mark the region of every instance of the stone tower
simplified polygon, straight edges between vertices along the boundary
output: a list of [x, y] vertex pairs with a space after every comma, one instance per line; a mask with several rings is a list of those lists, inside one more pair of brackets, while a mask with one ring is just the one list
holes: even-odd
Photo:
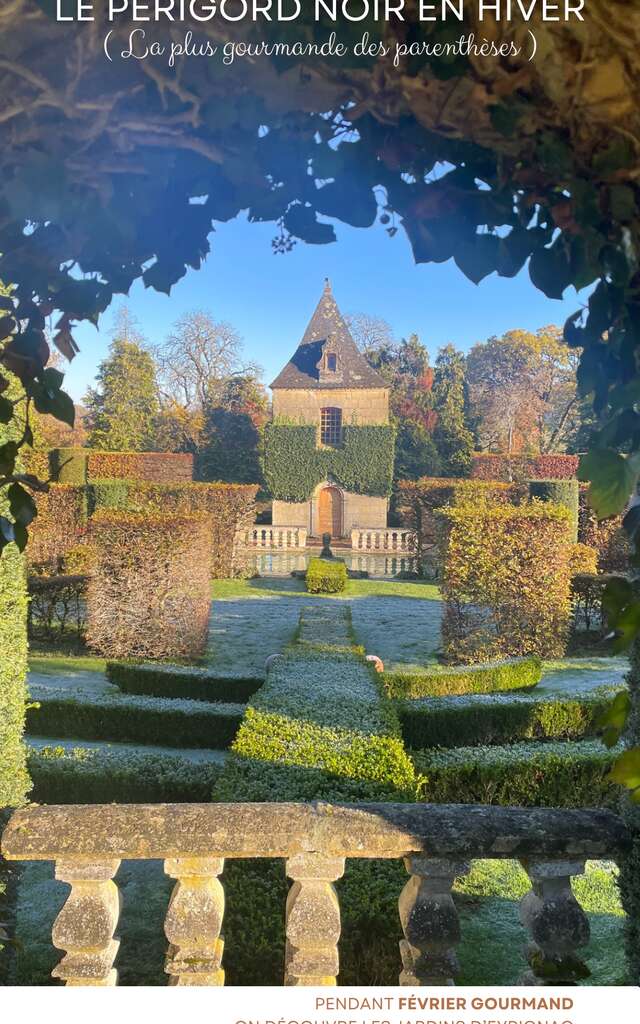
[[[273, 525], [305, 527], [314, 537], [328, 531], [335, 538], [348, 536], [353, 528], [386, 528], [393, 455], [393, 433], [389, 423], [389, 390], [384, 381], [360, 353], [336, 304], [327, 279], [322, 296], [295, 353], [271, 385], [273, 393], [273, 427], [280, 425], [280, 431], [267, 429], [267, 479], [270, 465], [276, 467], [272, 475]], [[297, 460], [308, 476], [310, 493], [301, 494], [301, 485], [296, 481], [295, 500], [288, 500], [293, 484], [278, 483], [288, 474], [284, 458], [280, 456], [281, 471], [278, 476], [277, 454], [270, 458], [270, 446], [281, 442], [284, 433], [288, 444], [290, 470], [294, 474]], [[357, 467], [370, 463], [374, 468], [371, 482]], [[306, 446], [296, 451], [296, 437]], [[372, 446], [369, 459], [365, 445]]]

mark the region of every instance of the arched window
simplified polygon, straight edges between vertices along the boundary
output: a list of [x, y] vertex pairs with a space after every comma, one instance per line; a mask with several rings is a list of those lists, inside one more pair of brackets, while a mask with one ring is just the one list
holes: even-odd
[[321, 409], [321, 443], [328, 446], [337, 447], [341, 441], [342, 413], [340, 408], [332, 407], [326, 407]]

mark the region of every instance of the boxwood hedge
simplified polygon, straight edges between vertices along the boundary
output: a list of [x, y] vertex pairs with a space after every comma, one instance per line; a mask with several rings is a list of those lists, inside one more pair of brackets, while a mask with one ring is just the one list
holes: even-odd
[[124, 802], [204, 802], [209, 800], [212, 787], [221, 770], [221, 765], [205, 762], [192, 762], [182, 757], [132, 751], [88, 749], [80, 746], [71, 750], [58, 746], [50, 746], [37, 749], [31, 746], [28, 751], [28, 763], [34, 784], [33, 799], [40, 803], [62, 804]]
[[106, 667], [107, 676], [123, 693], [168, 698], [184, 698], [204, 701], [242, 703], [246, 702], [263, 684], [263, 678], [249, 677], [244, 674], [233, 675], [228, 673], [224, 677], [196, 667], [166, 664], [121, 662], [109, 661]]
[[[254, 696], [224, 768], [214, 787], [213, 799], [225, 801], [301, 801], [415, 800], [419, 783], [403, 744], [393, 704], [383, 695], [376, 676], [350, 641], [349, 613], [339, 603], [328, 602], [302, 611], [298, 640], [272, 665], [263, 688]], [[271, 861], [230, 862], [225, 877], [228, 911], [225, 917], [225, 965], [229, 984], [281, 984], [284, 955], [283, 913], [288, 888], [281, 865]], [[338, 882], [343, 930], [340, 948], [340, 978], [342, 984], [396, 983], [399, 966], [396, 941], [402, 936], [395, 903], [407, 875], [400, 863], [348, 862], [344, 878]]]
[[522, 696], [516, 695], [461, 696], [400, 702], [398, 708], [405, 743], [412, 748], [447, 748], [511, 743], [528, 739], [578, 739], [598, 734], [601, 717], [616, 691], [614, 687], [605, 687], [591, 693]]
[[326, 593], [339, 593], [345, 590], [347, 579], [347, 573], [346, 564], [340, 560], [332, 561], [320, 558], [312, 558], [309, 562], [305, 578], [307, 592], [315, 594]]
[[301, 647], [292, 646], [273, 665], [262, 688], [249, 705], [233, 746], [236, 755], [249, 759], [262, 770], [265, 762], [322, 770], [334, 776], [376, 782], [398, 791], [414, 785], [413, 768], [404, 748], [396, 715], [386, 700], [380, 698], [373, 672], [359, 655], [343, 649], [329, 652], [306, 643]]
[[497, 691], [531, 688], [539, 682], [542, 674], [541, 660], [537, 657], [520, 657], [500, 661], [488, 662], [479, 665], [446, 667], [436, 666], [419, 670], [401, 670], [385, 671], [381, 676], [387, 695], [394, 698], [411, 698], [478, 693], [489, 693]]
[[422, 797], [428, 802], [443, 803], [472, 803], [527, 806], [575, 807], [616, 806], [619, 799], [617, 787], [607, 778], [617, 753], [605, 748], [601, 742], [585, 740], [577, 742], [521, 743], [508, 746], [464, 747], [444, 751], [426, 750], [414, 752], [415, 767], [427, 778]]
[[209, 704], [201, 701], [157, 698], [138, 696], [115, 696], [70, 692], [67, 687], [35, 686], [31, 687], [31, 694], [37, 704], [27, 711], [27, 729], [30, 734], [42, 736], [69, 736], [82, 739], [96, 739], [164, 745], [173, 747], [226, 749], [233, 741], [244, 710], [242, 705], [230, 703]]

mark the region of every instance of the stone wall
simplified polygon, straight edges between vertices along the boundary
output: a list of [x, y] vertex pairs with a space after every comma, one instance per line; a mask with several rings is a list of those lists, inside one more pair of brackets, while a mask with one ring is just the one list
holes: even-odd
[[304, 423], [320, 423], [320, 410], [325, 407], [337, 407], [341, 409], [343, 424], [367, 425], [372, 424], [387, 424], [389, 420], [389, 392], [387, 388], [369, 389], [344, 389], [340, 388], [324, 389], [277, 389], [273, 393], [273, 419], [280, 417]]

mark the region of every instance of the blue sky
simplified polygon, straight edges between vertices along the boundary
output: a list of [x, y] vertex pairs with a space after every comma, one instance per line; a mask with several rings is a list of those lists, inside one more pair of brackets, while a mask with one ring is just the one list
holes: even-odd
[[[492, 276], [475, 287], [452, 262], [415, 266], [407, 238], [402, 230], [391, 240], [382, 227], [356, 229], [340, 224], [335, 227], [339, 242], [321, 247], [299, 243], [288, 255], [273, 255], [270, 242], [276, 230], [272, 224], [249, 224], [242, 215], [234, 221], [219, 225], [211, 237], [212, 251], [200, 272], [191, 271], [176, 285], [170, 298], [136, 284], [127, 300], [116, 296], [113, 307], [127, 301], [149, 342], [157, 345], [165, 338], [175, 320], [190, 309], [208, 309], [216, 319], [231, 322], [243, 339], [245, 357], [265, 368], [265, 383], [270, 383], [293, 352], [320, 297], [325, 276], [331, 279], [335, 297], [343, 313], [364, 312], [385, 318], [400, 338], [416, 331], [435, 359], [438, 347], [450, 341], [465, 351], [476, 342], [512, 328], [536, 329], [551, 323], [561, 324], [581, 303], [573, 290], [567, 291], [564, 301], [549, 300], [534, 288], [525, 269], [514, 281]], [[82, 324], [75, 334], [82, 350], [67, 371], [66, 385], [73, 398], [79, 401], [94, 377], [98, 363], [108, 352], [112, 311], [105, 312], [98, 329]]]

